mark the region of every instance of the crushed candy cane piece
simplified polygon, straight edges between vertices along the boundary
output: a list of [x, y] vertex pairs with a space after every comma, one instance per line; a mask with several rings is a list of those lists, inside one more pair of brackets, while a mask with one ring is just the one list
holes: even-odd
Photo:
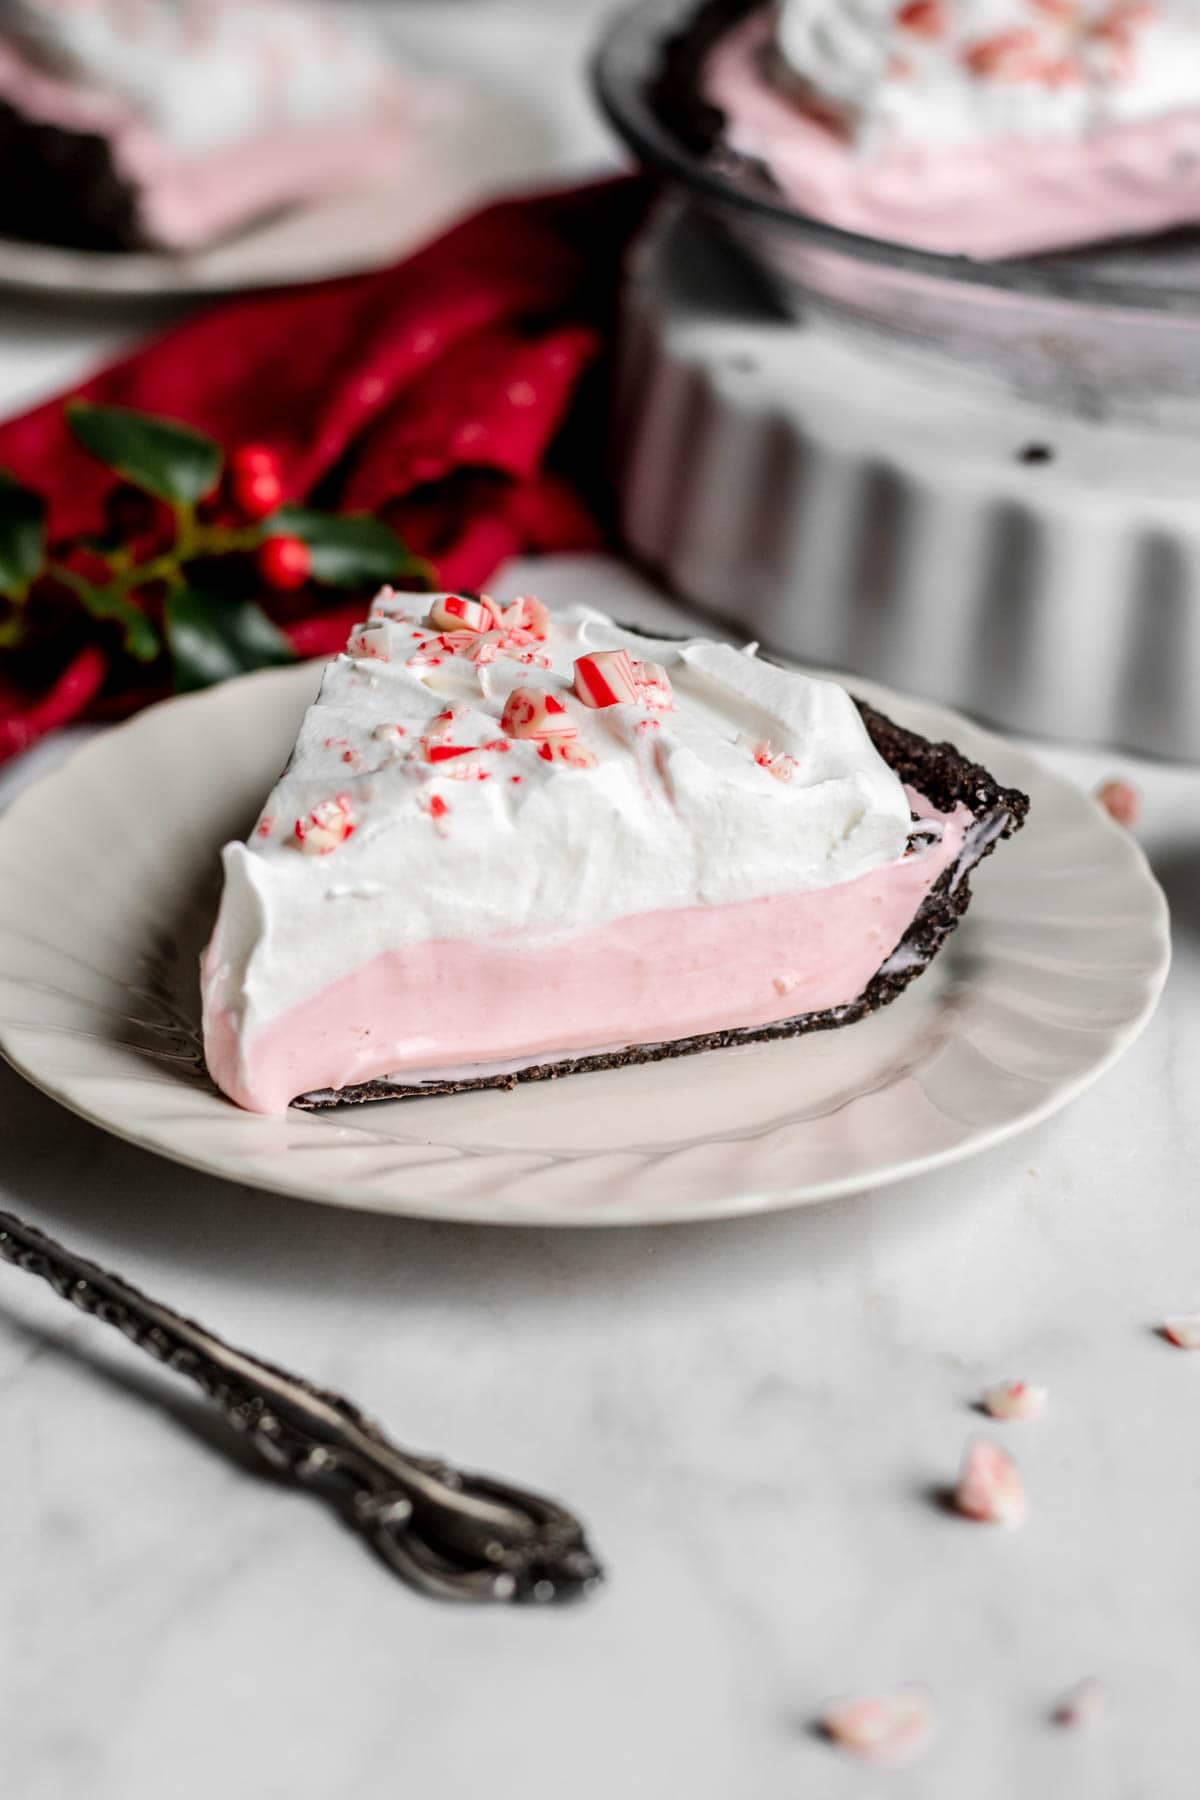
[[625, 649], [594, 652], [576, 659], [574, 665], [574, 692], [584, 704], [595, 709], [635, 702], [639, 697], [634, 661]]
[[440, 763], [472, 754], [477, 746], [459, 746], [427, 739], [421, 741], [425, 760], [430, 763]]
[[1052, 1716], [1054, 1723], [1069, 1729], [1080, 1729], [1092, 1724], [1109, 1710], [1110, 1698], [1106, 1686], [1097, 1677], [1087, 1677], [1069, 1690], [1055, 1706]]
[[755, 739], [743, 733], [737, 740], [738, 747], [748, 752], [756, 765], [782, 783], [787, 783], [792, 780], [798, 765], [797, 759], [785, 752], [776, 751], [769, 741]]
[[347, 647], [348, 654], [355, 659], [388, 661], [387, 626], [381, 618], [365, 622], [350, 638]]
[[963, 62], [970, 73], [979, 78], [1003, 81], [1038, 80], [1045, 65], [1037, 32], [1031, 27], [1022, 26], [999, 31], [968, 44], [961, 53]]
[[575, 737], [578, 729], [561, 699], [547, 691], [523, 687], [514, 689], [508, 697], [501, 719], [502, 729], [511, 737], [535, 740], [557, 737]]
[[441, 768], [440, 773], [441, 777], [459, 781], [485, 781], [491, 778], [477, 754], [467, 754]]
[[1114, 778], [1106, 781], [1097, 788], [1095, 798], [1112, 819], [1118, 824], [1131, 829], [1136, 826], [1140, 818], [1141, 798], [1138, 789], [1126, 781]]
[[638, 698], [643, 705], [660, 710], [671, 710], [674, 705], [673, 691], [669, 677], [662, 666], [655, 663], [634, 660], [633, 666]]
[[544, 760], [560, 762], [571, 768], [586, 770], [598, 767], [598, 759], [592, 751], [575, 739], [559, 739], [552, 741], [544, 741], [539, 748], [539, 754]]
[[480, 634], [492, 630], [496, 623], [495, 615], [491, 607], [485, 600], [455, 595], [445, 595], [433, 600], [426, 623], [437, 632]]
[[407, 735], [405, 727], [397, 724], [380, 724], [373, 729], [372, 736], [374, 741], [381, 743], [390, 747], [396, 747]]
[[981, 1398], [981, 1406], [993, 1418], [1003, 1420], [1014, 1419], [1029, 1420], [1039, 1418], [1044, 1411], [1048, 1400], [1048, 1393], [1045, 1388], [1017, 1380], [996, 1384], [985, 1391]]
[[525, 595], [519, 597], [498, 615], [498, 622], [507, 634], [522, 633], [539, 642], [544, 642], [549, 633], [550, 619], [547, 608], [536, 597]]
[[444, 743], [449, 741], [456, 726], [465, 715], [465, 709], [453, 706], [432, 717], [421, 743]]
[[954, 1495], [954, 1506], [963, 1516], [979, 1522], [1016, 1527], [1024, 1522], [1027, 1510], [1024, 1486], [1014, 1460], [999, 1446], [988, 1439], [976, 1439], [967, 1446]]
[[782, 996], [786, 996], [794, 990], [798, 983], [798, 977], [790, 973], [777, 975], [772, 982], [777, 993]]
[[894, 16], [896, 25], [922, 38], [934, 40], [946, 34], [947, 25], [942, 0], [907, 0], [896, 8]]
[[297, 819], [294, 828], [295, 840], [304, 853], [322, 855], [331, 853], [353, 833], [358, 822], [348, 795], [338, 795], [333, 799], [322, 802], [305, 818]]
[[1186, 1316], [1179, 1316], [1168, 1319], [1162, 1325], [1162, 1334], [1176, 1347], [1189, 1350], [1200, 1349], [1200, 1314]]
[[931, 1694], [926, 1688], [914, 1684], [901, 1687], [887, 1694], [844, 1699], [829, 1704], [819, 1720], [826, 1735], [842, 1748], [861, 1758], [877, 1762], [900, 1763], [914, 1759], [929, 1746], [935, 1733], [936, 1721]]

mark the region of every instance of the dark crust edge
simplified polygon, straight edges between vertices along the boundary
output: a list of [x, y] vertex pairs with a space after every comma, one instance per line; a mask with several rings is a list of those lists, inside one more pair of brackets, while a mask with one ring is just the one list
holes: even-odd
[[704, 0], [684, 27], [665, 40], [659, 70], [650, 83], [647, 97], [659, 119], [690, 152], [709, 161], [713, 167], [732, 177], [752, 180], [778, 194], [778, 187], [766, 163], [732, 150], [725, 141], [727, 114], [704, 96], [702, 82], [704, 66], [716, 43], [748, 14], [762, 9], [765, 0]]
[[0, 234], [20, 240], [93, 251], [127, 251], [153, 248], [140, 228], [138, 192], [116, 169], [108, 142], [99, 134], [76, 132], [31, 120], [8, 102], [0, 102]]
[[521, 1083], [614, 1069], [753, 1043], [790, 1038], [851, 1024], [891, 1003], [932, 961], [968, 907], [971, 896], [970, 871], [1024, 824], [1030, 802], [1022, 792], [1000, 786], [984, 767], [967, 761], [949, 742], [934, 743], [904, 729], [861, 700], [855, 700], [875, 747], [904, 783], [916, 789], [940, 811], [949, 811], [961, 802], [971, 811], [978, 829], [957, 864], [946, 870], [925, 900], [899, 945], [860, 996], [845, 1006], [807, 1014], [761, 1028], [733, 1030], [538, 1065], [515, 1073], [407, 1087], [378, 1080], [342, 1089], [335, 1095], [304, 1095], [292, 1104], [305, 1111], [325, 1111], [348, 1105], [390, 1100], [425, 1099], [483, 1089], [512, 1089]]

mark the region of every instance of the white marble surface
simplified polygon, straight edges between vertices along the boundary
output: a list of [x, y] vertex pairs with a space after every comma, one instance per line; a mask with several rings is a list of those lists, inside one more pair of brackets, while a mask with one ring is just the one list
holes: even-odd
[[[795, 1800], [964, 1800], [1185, 1800], [1200, 1769], [1199, 1358], [1168, 1349], [1152, 1332], [1163, 1314], [1200, 1308], [1200, 773], [1057, 749], [1050, 758], [1088, 784], [1109, 771], [1132, 773], [1146, 794], [1143, 837], [1176, 907], [1177, 961], [1159, 1017], [1122, 1065], [1059, 1119], [987, 1157], [912, 1185], [805, 1213], [703, 1228], [562, 1235], [443, 1228], [328, 1212], [220, 1184], [104, 1138], [0, 1069], [0, 1201], [260, 1352], [354, 1393], [404, 1440], [556, 1490], [585, 1512], [614, 1578], [601, 1598], [565, 1615], [449, 1613], [409, 1596], [313, 1500], [271, 1487], [224, 1454], [227, 1439], [185, 1389], [38, 1285], [0, 1268], [0, 1793], [13, 1800], [314, 1800], [528, 1796], [530, 1800]], [[1009, 1374], [1047, 1383], [1052, 1407], [1042, 1423], [994, 1428], [1021, 1458], [1033, 1509], [1023, 1532], [1002, 1534], [948, 1517], [934, 1498], [980, 1421], [970, 1404], [984, 1383]], [[850, 1762], [811, 1735], [811, 1717], [828, 1695], [912, 1679], [931, 1683], [942, 1724], [936, 1747], [913, 1770], [875, 1772]], [[83, 366], [118, 326], [0, 303], [0, 406]], [[449, 42], [513, 21], [575, 57], [583, 8], [440, 0]], [[1074, 1737], [1045, 1722], [1061, 1689], [1093, 1672], [1112, 1689], [1111, 1717]], [[544, 590], [612, 593], [622, 572], [589, 562], [538, 576]], [[64, 737], [3, 777], [0, 801], [70, 749]], [[624, 613], [657, 605], [630, 593]]]

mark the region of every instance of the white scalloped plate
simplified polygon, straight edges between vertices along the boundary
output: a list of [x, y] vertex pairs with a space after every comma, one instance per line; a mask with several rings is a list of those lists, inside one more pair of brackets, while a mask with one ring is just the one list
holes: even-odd
[[229, 292], [331, 279], [382, 267], [408, 254], [475, 206], [545, 178], [549, 139], [546, 125], [514, 97], [464, 87], [462, 105], [430, 118], [393, 174], [371, 185], [272, 216], [207, 249], [189, 253], [106, 253], [43, 245], [0, 237], [0, 286], [113, 299]]
[[953, 741], [1033, 797], [1029, 825], [978, 872], [974, 905], [939, 959], [893, 1007], [841, 1031], [497, 1091], [269, 1119], [240, 1112], [210, 1085], [198, 1056], [196, 959], [216, 906], [219, 845], [248, 828], [287, 754], [320, 672], [311, 666], [250, 676], [201, 695], [169, 701], [89, 743], [66, 765], [23, 794], [0, 820], [0, 1050], [31, 1081], [92, 1122], [153, 1151], [233, 1180], [328, 1204], [448, 1220], [549, 1225], [660, 1223], [754, 1212], [861, 1191], [980, 1151], [1052, 1114], [1109, 1067], [1147, 1023], [1170, 961], [1167, 905], [1138, 847], [1085, 795], [1019, 750], [947, 711], [858, 682], [855, 687], [908, 727]]

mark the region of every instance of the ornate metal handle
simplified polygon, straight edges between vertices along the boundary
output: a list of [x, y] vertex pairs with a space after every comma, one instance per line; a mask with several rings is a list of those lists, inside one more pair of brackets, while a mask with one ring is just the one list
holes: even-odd
[[462, 1473], [441, 1461], [400, 1450], [349, 1400], [242, 1352], [9, 1214], [0, 1210], [0, 1259], [41, 1278], [81, 1310], [117, 1328], [137, 1346], [197, 1384], [271, 1467], [325, 1492], [340, 1505], [393, 1571], [430, 1597], [481, 1602], [557, 1602], [588, 1594], [603, 1577], [576, 1517], [553, 1501], [480, 1475]]

